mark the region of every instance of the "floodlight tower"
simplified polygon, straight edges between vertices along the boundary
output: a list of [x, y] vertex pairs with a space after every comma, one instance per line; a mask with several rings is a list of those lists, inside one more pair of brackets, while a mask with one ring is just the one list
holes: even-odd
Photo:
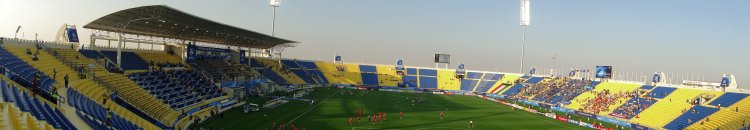
[[279, 8], [281, 0], [270, 0], [270, 6], [271, 6], [273, 10], [272, 27], [272, 34], [270, 35], [274, 36], [275, 34], [275, 25], [276, 11], [275, 11], [278, 6]]
[[[279, 8], [281, 0], [270, 0], [270, 1], [269, 5], [271, 6], [273, 10], [272, 23], [272, 31], [271, 36], [275, 36], [275, 25], [276, 11], [275, 11], [278, 6]], [[281, 51], [278, 52], [279, 58], [278, 63], [283, 66], [282, 62]], [[273, 54], [270, 49], [269, 52], [270, 52], [269, 56], [273, 56], [271, 55]]]
[[525, 52], [525, 46], [526, 42], [525, 38], [526, 32], [526, 27], [529, 25], [530, 21], [530, 4], [529, 6], [530, 0], [520, 0], [520, 27], [521, 25], [523, 31], [521, 57], [521, 65], [519, 71], [519, 73], [523, 73], [524, 64]]

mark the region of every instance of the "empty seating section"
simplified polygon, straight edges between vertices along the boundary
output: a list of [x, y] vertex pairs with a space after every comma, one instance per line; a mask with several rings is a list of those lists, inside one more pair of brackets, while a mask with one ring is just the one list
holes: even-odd
[[[25, 48], [6, 48], [8, 49], [0, 47], [0, 66], [7, 68], [10, 72], [14, 73], [13, 76], [7, 77], [17, 82], [23, 86], [32, 89], [33, 85], [37, 75], [37, 73], [39, 77], [38, 81], [39, 87], [44, 94], [42, 95], [49, 100], [51, 97], [49, 94], [49, 92], [55, 83], [56, 81], [43, 73], [29, 64], [19, 57], [15, 56], [20, 54], [24, 55]], [[26, 59], [30, 60], [30, 55]], [[12, 54], [15, 53], [16, 55]]]
[[316, 62], [310, 61], [296, 61], [296, 63], [302, 67], [300, 68], [307, 72], [307, 76], [313, 79], [314, 82], [310, 82], [312, 83], [323, 84], [327, 84], [328, 82], [327, 78], [325, 76], [319, 69], [315, 63]]
[[727, 92], [729, 93], [725, 93], [719, 97], [715, 99], [711, 102], [708, 104], [711, 105], [725, 107], [731, 106], [737, 102], [747, 97], [749, 95], [747, 94], [741, 93], [737, 93]]
[[56, 129], [71, 130], [77, 129], [73, 125], [59, 110], [52, 107], [48, 104], [43, 102], [29, 94], [29, 93], [18, 88], [21, 86], [10, 85], [9, 82], [4, 79], [0, 82], [1, 91], [3, 96], [4, 102], [13, 102], [17, 106], [24, 112], [28, 112], [37, 119], [46, 121]]
[[362, 79], [359, 69], [359, 65], [355, 64], [334, 64], [330, 62], [316, 62], [316, 64], [318, 68], [323, 74], [328, 81], [329, 82], [335, 84], [362, 84]]
[[396, 74], [395, 66], [378, 65], [376, 67], [378, 74], [378, 81], [379, 79], [380, 86], [387, 86], [394, 87], [398, 86], [399, 85], [397, 84], [402, 82], [402, 80], [401, 76]]
[[441, 69], [439, 70], [438, 71], [438, 89], [447, 90], [460, 90], [461, 88], [461, 80], [456, 77], [456, 75], [455, 70], [449, 70]]
[[156, 52], [136, 52], [137, 55], [143, 59], [148, 63], [161, 64], [178, 64], [182, 63], [182, 61], [180, 57], [166, 53]]
[[[121, 62], [121, 68], [125, 70], [144, 70], [148, 69], [148, 64], [140, 57], [135, 53], [133, 52], [121, 52]], [[117, 59], [117, 52], [115, 51], [99, 51], [110, 60], [112, 61], [116, 61]]]
[[699, 90], [689, 89], [677, 89], [669, 95], [663, 99], [659, 100], [654, 104], [637, 115], [641, 118], [632, 118], [630, 121], [634, 123], [638, 123], [645, 126], [660, 128], [662, 127], [682, 114], [682, 110], [683, 111], [692, 107], [692, 105], [686, 101], [691, 100], [701, 95], [715, 95], [721, 92]]
[[524, 82], [527, 83], [531, 83], [533, 84], [541, 82], [544, 78], [542, 77], [532, 77], [526, 81]]
[[406, 75], [418, 75], [418, 69], [414, 68], [406, 68]]
[[164, 103], [175, 109], [186, 107], [204, 100], [207, 100], [223, 96], [220, 89], [207, 79], [200, 75], [197, 71], [185, 70], [180, 70], [176, 71], [169, 71], [151, 72], [135, 73], [127, 76], [146, 90], [152, 95], [159, 99]]
[[304, 68], [297, 63], [296, 60], [282, 60], [282, 63], [285, 69], [287, 69], [295, 74], [300, 78], [307, 84], [312, 84], [317, 83], [316, 80], [311, 73], [310, 73]]
[[192, 65], [197, 69], [204, 71], [213, 78], [214, 81], [223, 81], [225, 74], [226, 74], [230, 73], [229, 68], [230, 68], [229, 64], [222, 60], [209, 59], [206, 59], [202, 60], [197, 60], [195, 64]]
[[361, 72], [363, 84], [366, 85], [378, 85], [379, 83], [376, 66], [368, 65], [360, 65], [360, 68], [359, 68]]
[[[114, 111], [110, 109], [106, 108], [99, 104], [95, 101], [86, 97], [74, 90], [68, 89], [67, 95], [69, 95], [68, 101], [70, 105], [78, 110], [76, 113], [83, 119], [83, 121], [94, 129], [99, 129], [106, 128], [107, 115], [110, 114], [111, 118], [109, 123], [111, 127], [118, 129], [129, 130], [140, 129], [144, 129], [137, 125], [146, 125], [144, 124], [137, 124], [129, 121], [122, 117]], [[152, 127], [145, 127], [150, 129], [154, 129], [153, 125]]]
[[669, 87], [665, 87], [659, 86], [661, 87], [657, 87], [650, 92], [648, 96], [651, 97], [661, 99], [672, 93], [672, 92], [676, 90], [676, 88]]
[[[80, 53], [87, 58], [94, 59], [103, 58], [99, 52], [94, 50], [79, 50]], [[84, 57], [79, 57], [82, 58]]]
[[503, 77], [503, 74], [502, 74], [486, 73], [485, 74], [482, 79], [483, 80], [491, 80], [496, 81]]
[[479, 92], [486, 92], [492, 88], [493, 88], [493, 84], [494, 86], [498, 80], [499, 81], [502, 76], [503, 76], [502, 74], [486, 73], [485, 73], [481, 80], [475, 88], [474, 91]]
[[65, 130], [76, 129], [74, 128], [56, 128], [47, 122], [43, 122], [36, 117], [27, 112], [20, 111], [20, 109], [12, 103], [8, 103], [0, 102], [0, 129], [18, 130], [35, 129], [39, 130], [44, 129], [44, 130], [61, 129]]
[[485, 92], [493, 86], [491, 85], [493, 85], [498, 81], [487, 81], [484, 80], [480, 81], [477, 85], [476, 89], [473, 91], [480, 92]]
[[721, 109], [708, 117], [699, 121], [694, 119], [695, 122], [705, 122], [705, 124], [695, 123], [685, 128], [686, 129], [723, 129], [721, 130], [728, 129], [737, 129], [743, 127], [742, 124], [745, 123], [745, 127], [747, 127], [747, 123], [748, 115], [746, 114], [750, 113], [750, 98], [744, 98], [731, 106]]
[[477, 84], [478, 84], [479, 80], [466, 79], [462, 79], [461, 81], [460, 90], [467, 91], [472, 91]]
[[254, 59], [251, 59], [250, 63], [250, 67], [252, 67], [253, 68], [263, 76], [274, 82], [278, 84], [287, 84], [287, 82], [284, 77], [283, 77], [269, 68], [268, 68], [259, 61]]
[[514, 85], [503, 92], [502, 94], [508, 96], [512, 96], [518, 94], [520, 89], [524, 88], [524, 85], [520, 84], [516, 84]]
[[437, 76], [437, 71], [433, 69], [419, 69], [419, 75], [424, 76]]
[[[295, 74], [289, 69], [283, 69], [279, 63], [279, 60], [274, 59], [258, 58], [255, 58], [251, 59], [251, 62], [256, 62], [259, 64], [254, 64], [257, 66], [251, 66], [259, 72], [264, 71], [266, 71], [261, 69], [266, 69], [270, 70], [275, 73], [281, 77], [285, 80], [287, 84], [307, 84], [307, 82], [306, 82]], [[269, 76], [268, 73], [261, 73], [265, 76]]]
[[637, 97], [629, 100], [624, 104], [618, 108], [613, 111], [610, 115], [611, 116], [617, 117], [625, 119], [630, 119], [634, 117], [644, 110], [646, 109], [655, 103], [657, 101], [653, 99], [649, 99]]
[[665, 126], [663, 127], [667, 129], [674, 130], [683, 129], [688, 126], [695, 123], [700, 120], [718, 111], [718, 109], [714, 108], [707, 107], [701, 106], [698, 105], [693, 107], [675, 119]]
[[407, 75], [408, 76], [403, 76], [403, 82], [404, 82], [403, 84], [407, 87], [417, 87], [419, 82], [418, 81], [417, 76], [413, 76]]
[[467, 79], [481, 79], [481, 78], [483, 74], [484, 73], [472, 72], [467, 72], [466, 76], [464, 77]]
[[424, 76], [420, 76], [419, 82], [420, 80], [419, 88], [428, 89], [436, 89], [437, 87], [437, 82], [438, 82], [436, 77]]
[[648, 85], [644, 85], [639, 89], [650, 90], [654, 88], [654, 86]]

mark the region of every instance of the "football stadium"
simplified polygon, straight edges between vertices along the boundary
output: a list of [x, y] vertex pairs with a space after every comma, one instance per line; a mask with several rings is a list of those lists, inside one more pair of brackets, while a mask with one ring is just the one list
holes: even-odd
[[[599, 14], [619, 8], [629, 10], [658, 10], [652, 14], [628, 13], [645, 19], [634, 20], [603, 15], [591, 19], [609, 19], [609, 23], [583, 19], [583, 15], [559, 15], [589, 8], [583, 1], [545, 1], [515, 0], [496, 3], [459, 5], [452, 1], [436, 1], [420, 6], [405, 4], [413, 7], [394, 7], [397, 1], [341, 1], [341, 6], [306, 3], [314, 1], [283, 1], [291, 7], [283, 8], [280, 0], [241, 2], [247, 5], [218, 2], [205, 2], [155, 4], [139, 1], [111, 7], [103, 2], [80, 2], [100, 7], [77, 6], [63, 7], [88, 16], [80, 17], [75, 13], [53, 16], [58, 9], [44, 9], [47, 2], [3, 0], [0, 4], [0, 33], [0, 130], [297, 130], [524, 130], [533, 129], [556, 130], [614, 130], [625, 129], [648, 130], [748, 130], [750, 117], [750, 90], [737, 83], [748, 65], [745, 59], [748, 37], [746, 2], [708, 4], [704, 1], [690, 1], [662, 9], [634, 1], [612, 2], [612, 7], [588, 13]], [[450, 19], [467, 19], [479, 21], [505, 20], [496, 24], [463, 24], [458, 28], [433, 26], [430, 21], [453, 25]], [[630, 47], [642, 45], [657, 48], [671, 39], [705, 42], [701, 44], [684, 43], [686, 47], [669, 47], [658, 49]], [[302, 6], [329, 6], [341, 14], [315, 14], [315, 9], [287, 11]], [[421, 8], [441, 10], [465, 10], [436, 16], [446, 21], [433, 21]], [[393, 26], [385, 30], [395, 34], [350, 31], [332, 26], [316, 27], [330, 22], [354, 30], [378, 30], [384, 26]], [[573, 37], [583, 42], [594, 40], [616, 41], [611, 43], [577, 45], [562, 37]], [[630, 25], [632, 21], [655, 24], [666, 28], [650, 30]], [[430, 45], [432, 40], [463, 41], [449, 46]], [[551, 21], [579, 23], [590, 28], [559, 26]], [[371, 17], [343, 15], [347, 13], [368, 10]], [[377, 14], [388, 10], [396, 10], [406, 14], [425, 13], [420, 15]], [[236, 12], [238, 7], [254, 14], [264, 13], [263, 18]], [[531, 24], [532, 12], [539, 11], [537, 28]], [[699, 19], [715, 19], [719, 22], [692, 22], [683, 17]], [[413, 44], [370, 44], [380, 42], [418, 42]], [[553, 11], [540, 8], [554, 7], [575, 9]], [[691, 34], [695, 30], [718, 34], [712, 35]], [[420, 29], [428, 30], [421, 34], [402, 33]], [[624, 35], [626, 40], [609, 37], [601, 35]], [[251, 27], [241, 23], [267, 21]], [[32, 14], [46, 19], [13, 16]], [[301, 17], [319, 17], [322, 21], [306, 20]], [[400, 51], [378, 48], [372, 46], [394, 47]], [[616, 56], [594, 52], [624, 53]], [[487, 33], [506, 36], [488, 36], [473, 33]], [[658, 39], [641, 44], [639, 39]], [[719, 15], [708, 10], [731, 12]], [[713, 29], [697, 27], [709, 23]], [[606, 28], [602, 31], [590, 32], [592, 28]], [[724, 44], [732, 40], [741, 41], [737, 44]], [[336, 39], [354, 39], [349, 42], [340, 42]], [[451, 33], [447, 35], [429, 35], [440, 32]], [[496, 51], [491, 47], [510, 48]], [[489, 9], [508, 8], [497, 11], [485, 11]], [[237, 17], [251, 17], [249, 22]], [[363, 24], [353, 18], [371, 22]], [[74, 19], [88, 22], [66, 22]], [[681, 31], [669, 28], [690, 28]], [[663, 6], [671, 3], [653, 2]], [[417, 21], [420, 26], [409, 26]], [[48, 1], [51, 6], [58, 1]], [[330, 36], [321, 37], [316, 32]]]

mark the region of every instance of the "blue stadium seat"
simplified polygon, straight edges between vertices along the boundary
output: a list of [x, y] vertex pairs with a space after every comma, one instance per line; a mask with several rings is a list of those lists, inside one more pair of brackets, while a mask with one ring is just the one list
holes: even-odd
[[[492, 85], [493, 85], [498, 81], [488, 81], [482, 80], [478, 85], [476, 89], [477, 92], [485, 92], [489, 90], [491, 87], [492, 89]], [[486, 75], [485, 76], [486, 78]]]
[[740, 93], [736, 93], [729, 92], [725, 93], [716, 99], [709, 103], [709, 105], [712, 105], [717, 106], [721, 103], [721, 107], [728, 107], [745, 98], [748, 97], [748, 94]]
[[464, 78], [469, 79], [481, 79], [483, 74], [484, 73], [472, 72], [467, 72], [466, 77]]
[[644, 85], [639, 88], [641, 89], [650, 90], [654, 88], [654, 86], [648, 85]]
[[[683, 129], [693, 124], [718, 111], [718, 109], [701, 106], [694, 106], [694, 107], [690, 109], [666, 125], [665, 124], [664, 128], [672, 130], [676, 130]], [[688, 122], [689, 119], [692, 122]], [[697, 112], [692, 112], [694, 110]]]
[[541, 77], [532, 77], [525, 82], [526, 83], [530, 83], [535, 84], [540, 82], [545, 78]]
[[[122, 62], [121, 64], [121, 68], [125, 70], [144, 70], [148, 69], [148, 63], [135, 53], [133, 52], [121, 52], [121, 60], [127, 62]], [[116, 60], [117, 58], [117, 52], [115, 51], [99, 51], [110, 60]]]
[[436, 77], [422, 76], [420, 76], [419, 82], [420, 80], [420, 85], [419, 83], [420, 88], [437, 88], [437, 82], [438, 82]]
[[461, 81], [460, 90], [467, 91], [472, 91], [476, 85], [479, 81], [479, 80], [463, 79]]
[[361, 73], [361, 75], [362, 81], [364, 85], [379, 85], [379, 81], [377, 75], [378, 74], [370, 73]]
[[525, 87], [524, 85], [520, 84], [516, 84], [510, 88], [503, 93], [503, 95], [510, 96], [518, 94], [519, 90]]
[[649, 96], [655, 98], [662, 99], [668, 95], [670, 94], [678, 88], [664, 87], [660, 86], [658, 87], [657, 87], [651, 91]]
[[416, 76], [409, 76], [407, 75], [402, 77], [403, 83], [404, 84], [409, 87], [417, 87], [418, 85], [418, 81]]
[[437, 70], [431, 69], [419, 69], [419, 75], [422, 76], [437, 76]]

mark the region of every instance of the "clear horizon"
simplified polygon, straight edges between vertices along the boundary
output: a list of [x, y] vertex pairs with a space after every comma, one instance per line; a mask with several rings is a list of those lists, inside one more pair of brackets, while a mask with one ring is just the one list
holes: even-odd
[[[750, 88], [742, 85], [744, 81], [750, 81], [749, 61], [741, 57], [750, 56], [750, 36], [750, 16], [749, 1], [733, 0], [719, 2], [694, 0], [680, 1], [675, 0], [657, 1], [600, 1], [590, 0], [568, 1], [553, 1], [531, 0], [531, 22], [527, 32], [526, 67], [535, 66], [539, 71], [554, 67], [566, 74], [571, 68], [584, 68], [592, 70], [596, 65], [612, 65], [616, 76], [620, 73], [640, 73], [649, 79], [655, 71], [664, 71], [672, 78], [679, 73], [683, 79], [694, 80], [720, 81], [722, 74], [735, 74], [740, 88]], [[345, 62], [394, 65], [398, 57], [408, 66], [434, 67], [433, 53], [451, 53], [453, 69], [460, 63], [465, 63], [468, 70], [518, 72], [520, 62], [521, 30], [519, 23], [519, 0], [499, 1], [455, 1], [448, 0], [412, 1], [284, 0], [277, 9], [276, 36], [301, 42], [298, 47], [286, 49], [283, 56], [289, 58], [330, 61], [339, 53]], [[234, 26], [270, 35], [272, 10], [267, 0], [207, 2], [194, 0], [182, 1], [103, 1], [88, 0], [64, 1], [30, 0], [0, 0], [0, 37], [12, 37], [19, 24], [25, 39], [34, 39], [34, 34], [38, 33], [41, 40], [52, 41], [58, 28], [64, 23], [78, 25], [81, 43], [88, 43], [90, 31], [81, 27], [100, 17], [120, 10], [147, 5], [164, 4], [197, 16]], [[642, 78], [632, 78], [642, 82]]]

